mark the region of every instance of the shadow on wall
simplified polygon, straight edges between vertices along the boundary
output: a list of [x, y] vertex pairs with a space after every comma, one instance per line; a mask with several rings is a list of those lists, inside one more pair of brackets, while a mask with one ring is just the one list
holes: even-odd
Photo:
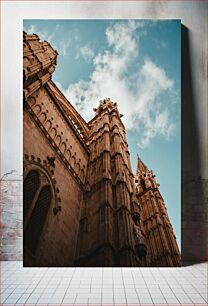
[[182, 265], [192, 264], [190, 263], [204, 261], [208, 259], [208, 255], [207, 234], [208, 230], [207, 221], [207, 202], [205, 197], [206, 191], [208, 191], [208, 181], [202, 178], [202, 170], [205, 165], [203, 165], [202, 154], [202, 149], [199, 142], [200, 137], [199, 124], [197, 121], [197, 104], [205, 102], [203, 101], [198, 101], [196, 92], [194, 92], [193, 76], [193, 72], [191, 68], [190, 32], [186, 27], [182, 25], [182, 31], [181, 35], [182, 41], [182, 66], [181, 77], [182, 99], [181, 104], [182, 118], [182, 149], [182, 191], [181, 228], [182, 248], [181, 252], [182, 258]]

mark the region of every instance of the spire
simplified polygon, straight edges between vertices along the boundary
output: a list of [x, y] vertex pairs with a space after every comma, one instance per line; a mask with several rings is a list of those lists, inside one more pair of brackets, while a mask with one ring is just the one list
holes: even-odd
[[[116, 109], [118, 113], [117, 102], [114, 102], [110, 99], [112, 98], [106, 98], [104, 99], [99, 101], [99, 105], [98, 107], [93, 109], [96, 115], [97, 115], [103, 111], [104, 109], [108, 109], [111, 110]], [[122, 117], [122, 115], [119, 116]]]
[[138, 175], [142, 173], [146, 173], [148, 170], [147, 166], [145, 165], [137, 153], [137, 160], [138, 158], [137, 165], [136, 175]]

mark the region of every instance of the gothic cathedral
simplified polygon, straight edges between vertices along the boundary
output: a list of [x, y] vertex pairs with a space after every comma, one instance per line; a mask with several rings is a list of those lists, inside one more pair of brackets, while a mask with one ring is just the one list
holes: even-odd
[[164, 201], [160, 193], [155, 176], [139, 158], [136, 175], [132, 173], [130, 158], [125, 130], [117, 104], [109, 98], [101, 101], [98, 107], [94, 109], [95, 115], [91, 122], [86, 122], [57, 87], [51, 79], [56, 63], [58, 53], [46, 42], [41, 42], [36, 34], [30, 35], [23, 32], [23, 89], [24, 107], [23, 114], [24, 152], [24, 187], [23, 191], [24, 219], [24, 266], [48, 266], [113, 267], [180, 266], [181, 262], [180, 253]]

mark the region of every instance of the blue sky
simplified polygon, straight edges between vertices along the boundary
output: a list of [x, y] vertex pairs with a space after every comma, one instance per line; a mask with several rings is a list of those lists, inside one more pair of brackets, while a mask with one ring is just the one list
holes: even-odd
[[28, 33], [37, 33], [41, 40], [47, 40], [59, 53], [57, 66], [53, 76], [53, 80], [71, 102], [87, 121], [93, 117], [93, 108], [97, 106], [100, 100], [109, 96], [113, 101], [117, 101], [120, 113], [124, 114], [123, 121], [126, 127], [127, 135], [133, 170], [135, 173], [138, 153], [143, 161], [156, 175], [157, 180], [160, 185], [160, 191], [165, 201], [168, 211], [177, 239], [179, 246], [181, 242], [181, 130], [180, 122], [181, 98], [181, 25], [180, 20], [24, 20], [24, 30]]

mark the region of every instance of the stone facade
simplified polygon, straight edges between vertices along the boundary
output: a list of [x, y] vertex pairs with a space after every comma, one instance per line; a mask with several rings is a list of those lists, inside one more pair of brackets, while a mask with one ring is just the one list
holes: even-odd
[[152, 171], [151, 172], [139, 157], [138, 161], [137, 172], [135, 177], [135, 181], [138, 199], [141, 204], [142, 208], [141, 213], [141, 218], [143, 223], [148, 250], [149, 260], [151, 266], [179, 266], [181, 261], [179, 250], [173, 230], [172, 226], [169, 219], [166, 206], [158, 188], [159, 186]]
[[[101, 101], [92, 120], [87, 123], [64, 96], [51, 79], [56, 64], [57, 52], [53, 50], [49, 43], [40, 41], [37, 35], [28, 35], [24, 33], [23, 51], [24, 55], [24, 177], [23, 201], [24, 259], [24, 266], [132, 266], [180, 266], [180, 254], [164, 202], [159, 192], [158, 185], [150, 172], [139, 158], [137, 174], [132, 173], [130, 158], [125, 133], [125, 129], [116, 103], [109, 98]], [[149, 179], [144, 179], [146, 174]]]

